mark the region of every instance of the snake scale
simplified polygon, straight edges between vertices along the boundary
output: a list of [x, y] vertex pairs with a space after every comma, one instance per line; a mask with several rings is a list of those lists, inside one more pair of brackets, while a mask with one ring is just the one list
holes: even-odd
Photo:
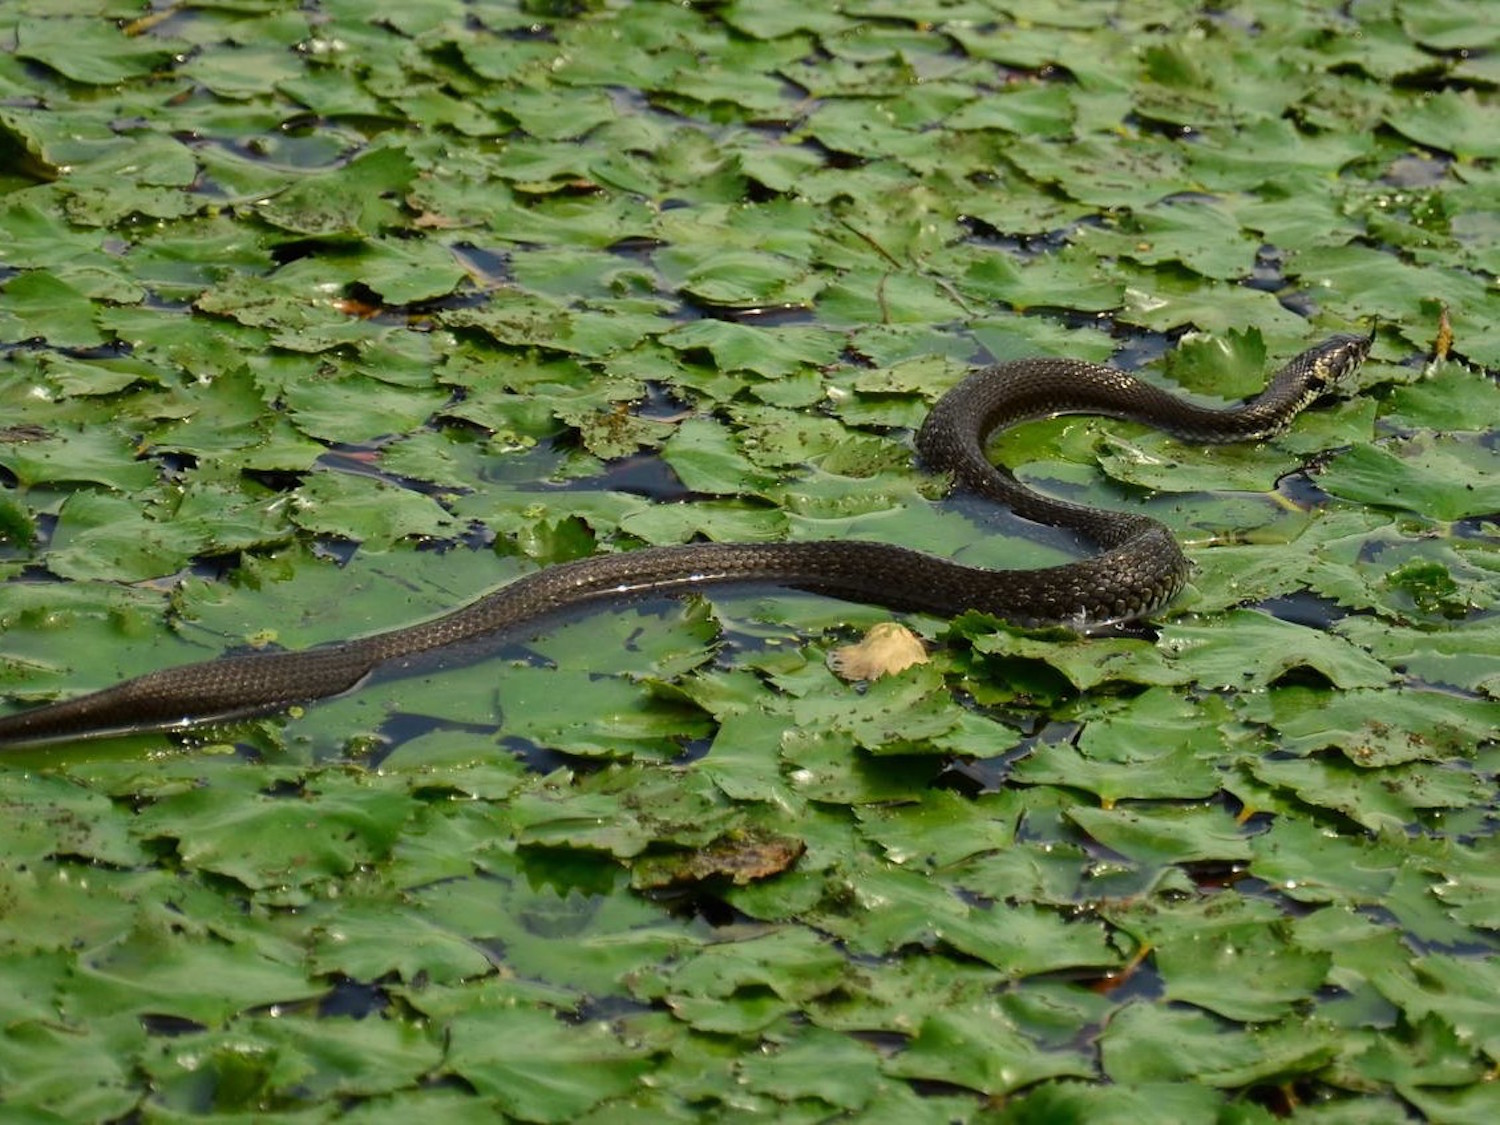
[[1195, 405], [1112, 368], [1070, 359], [1040, 358], [1001, 363], [975, 371], [937, 401], [916, 437], [920, 459], [930, 470], [951, 475], [955, 487], [995, 502], [1032, 521], [1072, 530], [1094, 544], [1100, 553], [1071, 563], [1040, 569], [990, 570], [966, 566], [906, 547], [868, 542], [701, 543], [623, 551], [556, 565], [524, 576], [448, 614], [407, 627], [308, 649], [231, 656], [153, 672], [92, 693], [0, 717], [0, 748], [147, 730], [174, 730], [277, 711], [352, 690], [378, 665], [522, 626], [544, 615], [592, 601], [637, 593], [668, 593], [728, 582], [764, 582], [944, 617], [975, 609], [1024, 625], [1061, 624], [1079, 628], [1149, 616], [1170, 602], [1184, 583], [1189, 564], [1167, 527], [1144, 515], [1093, 509], [1039, 495], [990, 462], [984, 449], [991, 434], [1022, 421], [1064, 414], [1086, 413], [1142, 421], [1188, 441], [1216, 443], [1262, 439], [1285, 429], [1294, 415], [1360, 366], [1372, 343], [1368, 337], [1339, 335], [1303, 352], [1278, 371], [1259, 395], [1240, 405], [1216, 410]]

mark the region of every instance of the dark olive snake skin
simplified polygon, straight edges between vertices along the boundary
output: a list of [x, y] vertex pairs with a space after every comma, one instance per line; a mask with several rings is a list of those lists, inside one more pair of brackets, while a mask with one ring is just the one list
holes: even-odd
[[234, 656], [157, 671], [75, 698], [0, 717], [0, 747], [150, 730], [173, 730], [277, 711], [354, 689], [377, 665], [511, 629], [577, 604], [635, 593], [668, 593], [728, 582], [762, 581], [905, 610], [949, 616], [976, 609], [1024, 625], [1061, 624], [1077, 628], [1144, 617], [1170, 603], [1184, 582], [1189, 565], [1168, 529], [1149, 517], [1088, 508], [1041, 496], [989, 462], [984, 448], [991, 433], [1022, 421], [1061, 414], [1086, 413], [1142, 421], [1195, 443], [1249, 441], [1281, 432], [1296, 413], [1355, 370], [1368, 354], [1371, 339], [1341, 334], [1294, 358], [1252, 401], [1227, 409], [1200, 408], [1112, 368], [1066, 359], [1028, 359], [976, 370], [936, 403], [917, 436], [917, 452], [930, 469], [951, 475], [957, 487], [1006, 506], [1025, 519], [1074, 530], [1098, 546], [1101, 554], [1050, 568], [998, 571], [969, 567], [901, 546], [847, 541], [688, 545], [632, 550], [553, 566], [522, 577], [454, 612], [413, 626], [305, 650]]

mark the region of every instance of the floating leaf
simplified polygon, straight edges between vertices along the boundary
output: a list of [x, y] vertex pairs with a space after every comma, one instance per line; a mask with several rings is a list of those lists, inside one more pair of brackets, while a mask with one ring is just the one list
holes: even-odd
[[1483, 125], [1488, 110], [1474, 98], [1472, 91], [1445, 90], [1430, 94], [1387, 115], [1387, 123], [1413, 140], [1428, 147], [1450, 152], [1459, 157], [1492, 157], [1500, 155], [1500, 143], [1496, 143]]
[[258, 211], [269, 223], [297, 235], [337, 238], [350, 238], [377, 234], [382, 223], [391, 216], [391, 208], [381, 200], [386, 194], [406, 190], [415, 171], [411, 159], [395, 146], [372, 149], [345, 166], [308, 177], [260, 204]]
[[331, 874], [347, 874], [359, 866], [384, 857], [394, 843], [413, 807], [409, 797], [346, 785], [325, 793], [258, 794], [232, 791], [227, 787], [197, 789], [162, 799], [141, 822], [138, 829], [144, 838], [171, 841], [183, 866], [228, 876], [251, 888], [322, 880]]
[[340, 473], [314, 473], [298, 490], [292, 519], [307, 530], [359, 541], [374, 549], [383, 549], [399, 538], [417, 536], [440, 536], [452, 531], [452, 520], [444, 510], [430, 498], [377, 481]]
[[22, 19], [15, 27], [15, 54], [53, 68], [74, 81], [101, 86], [110, 86], [132, 78], [147, 76], [159, 68], [165, 68], [185, 45], [166, 41], [153, 36], [128, 36], [113, 22], [93, 17], [50, 15], [43, 18]]
[[1327, 694], [1303, 688], [1276, 688], [1244, 709], [1246, 716], [1258, 718], [1277, 733], [1279, 746], [1303, 756], [1327, 749], [1337, 749], [1353, 764], [1375, 768], [1414, 761], [1451, 762], [1472, 755], [1475, 748], [1489, 736], [1500, 714], [1493, 705], [1437, 692], [1403, 689], [1379, 691], [1353, 690], [1330, 699]]
[[1341, 688], [1378, 687], [1393, 680], [1392, 670], [1338, 638], [1251, 611], [1236, 611], [1226, 616], [1235, 624], [1227, 631], [1206, 630], [1204, 626], [1175, 623], [1164, 629], [1162, 642], [1169, 655], [1170, 664], [1194, 677], [1199, 683], [1209, 687], [1236, 687], [1263, 686], [1296, 669], [1311, 669]]
[[1129, 1083], [1179, 1081], [1189, 1074], [1206, 1085], [1230, 1089], [1287, 1080], [1295, 1076], [1317, 1074], [1332, 1060], [1338, 1048], [1333, 1028], [1310, 1021], [1294, 1021], [1263, 1028], [1226, 1028], [1222, 1021], [1202, 1012], [1135, 1002], [1125, 1005], [1112, 1020], [1101, 1045], [1106, 1073], [1116, 1081]]
[[1406, 510], [1438, 520], [1455, 520], [1500, 511], [1500, 458], [1483, 444], [1461, 438], [1439, 436], [1426, 441], [1410, 441], [1395, 447], [1359, 446], [1334, 458], [1319, 474], [1319, 484], [1332, 494], [1363, 503]]
[[144, 490], [156, 482], [158, 472], [150, 463], [141, 459], [138, 449], [123, 435], [104, 427], [56, 432], [0, 432], [0, 463], [25, 485], [90, 482], [101, 484], [120, 491]]
[[1158, 945], [1153, 954], [1170, 998], [1195, 1004], [1232, 1019], [1253, 1023], [1268, 1021], [1289, 1013], [1295, 1004], [1308, 998], [1323, 985], [1332, 959], [1328, 953], [1301, 949], [1273, 929], [1252, 922], [1204, 929]]
[[1207, 861], [1228, 862], [1249, 858], [1248, 843], [1231, 819], [1215, 810], [1189, 808], [1170, 812], [1143, 813], [1128, 809], [1093, 809], [1080, 807], [1069, 810], [1068, 817], [1098, 842], [1127, 857], [1146, 865]]
[[1083, 1077], [1092, 1073], [1092, 1066], [1082, 1055], [1067, 1051], [1044, 1050], [1021, 1034], [993, 1007], [977, 1007], [927, 1016], [909, 1046], [886, 1063], [887, 1074], [944, 1082], [972, 1089], [994, 1096], [1033, 1084], [1044, 1078], [1065, 1075]]
[[507, 1005], [479, 1008], [455, 1017], [449, 1024], [450, 1045], [445, 1060], [445, 1067], [516, 1118], [536, 1122], [561, 1122], [572, 1120], [607, 1097], [627, 1092], [650, 1067], [650, 1051], [623, 1041], [600, 1020], [578, 1029], [545, 1009]]
[[0, 337], [11, 343], [34, 337], [45, 341], [56, 347], [93, 347], [104, 343], [105, 338], [95, 323], [93, 304], [74, 286], [46, 272], [34, 271], [6, 280], [0, 294], [5, 299], [0, 307]]

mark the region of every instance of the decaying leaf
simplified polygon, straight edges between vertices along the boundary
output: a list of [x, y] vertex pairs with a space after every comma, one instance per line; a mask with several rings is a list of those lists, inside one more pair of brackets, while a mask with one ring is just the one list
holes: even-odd
[[900, 623], [888, 622], [874, 625], [860, 642], [838, 648], [828, 655], [828, 664], [835, 674], [848, 681], [871, 680], [899, 672], [914, 665], [927, 663], [929, 658], [922, 640]]
[[779, 874], [791, 867], [806, 849], [806, 844], [798, 838], [753, 832], [734, 832], [719, 838], [703, 848], [642, 857], [632, 865], [632, 884], [638, 889], [650, 889], [722, 879], [741, 886]]

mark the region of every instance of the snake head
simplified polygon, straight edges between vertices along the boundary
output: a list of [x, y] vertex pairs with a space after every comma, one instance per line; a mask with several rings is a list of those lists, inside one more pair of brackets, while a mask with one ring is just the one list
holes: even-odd
[[1339, 384], [1353, 375], [1367, 357], [1374, 340], [1373, 329], [1369, 336], [1342, 334], [1334, 336], [1299, 356], [1297, 362], [1305, 366], [1304, 377], [1309, 391], [1321, 393]]

